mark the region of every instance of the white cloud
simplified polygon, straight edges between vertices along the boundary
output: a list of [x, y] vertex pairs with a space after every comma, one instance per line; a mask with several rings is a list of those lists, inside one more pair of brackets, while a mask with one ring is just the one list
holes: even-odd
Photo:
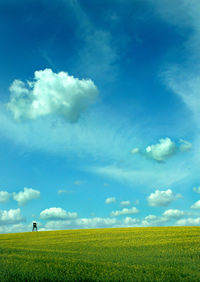
[[47, 209], [43, 210], [40, 214], [40, 218], [46, 220], [59, 220], [72, 219], [77, 217], [78, 216], [76, 212], [68, 212], [61, 208], [52, 207], [52, 208]]
[[196, 218], [189, 218], [181, 219], [176, 222], [177, 225], [182, 226], [195, 226], [200, 225], [200, 217]]
[[0, 210], [0, 225], [15, 224], [19, 223], [20, 222], [25, 221], [25, 219], [21, 214], [21, 212], [19, 208], [17, 209], [11, 209], [7, 211], [8, 210]]
[[142, 221], [142, 225], [145, 226], [159, 226], [157, 225], [161, 226], [165, 224], [168, 220], [168, 218], [166, 217], [161, 217], [153, 215], [149, 215], [145, 217]]
[[131, 204], [130, 201], [126, 200], [128, 201], [121, 201], [120, 204], [122, 207], [126, 207], [130, 205]]
[[98, 94], [97, 88], [90, 79], [84, 80], [85, 79], [80, 80], [69, 75], [65, 72], [54, 73], [51, 69], [46, 69], [34, 72], [34, 80], [26, 83], [19, 80], [15, 80], [10, 87], [11, 94], [11, 99], [7, 106], [9, 110], [11, 110], [16, 120], [36, 119], [38, 117], [54, 114], [62, 117], [68, 121], [72, 122], [76, 122], [79, 118], [82, 112], [83, 112], [87, 109], [88, 105], [95, 102]]
[[124, 208], [121, 210], [112, 211], [111, 214], [111, 216], [118, 216], [128, 214], [135, 214], [139, 212], [139, 210], [135, 207], [133, 207], [129, 209], [128, 208]]
[[198, 187], [194, 187], [193, 190], [195, 192], [199, 194], [200, 194], [200, 186]]
[[140, 220], [136, 218], [126, 217], [123, 221], [123, 223], [129, 227], [133, 226], [137, 226], [140, 225]]
[[176, 199], [181, 197], [181, 195], [177, 194], [176, 194], [170, 189], [166, 190], [162, 190], [164, 191], [156, 190], [155, 192], [150, 194], [147, 199], [149, 204], [149, 206], [154, 206], [152, 207], [159, 206], [167, 206]]
[[[16, 223], [12, 222], [12, 223], [5, 225], [0, 226], [0, 233], [12, 233], [27, 232], [32, 232], [33, 222], [25, 223], [19, 222], [21, 223]], [[39, 231], [43, 231], [43, 224], [41, 222], [37, 221], [38, 232]], [[24, 217], [23, 219], [22, 217], [22, 221], [25, 221]]]
[[96, 228], [113, 227], [117, 226], [118, 221], [114, 218], [107, 218], [96, 217], [92, 218], [78, 218], [73, 220], [55, 221], [50, 221], [46, 223], [45, 228], [46, 228], [50, 230], [59, 229], [77, 229], [82, 228], [86, 229], [91, 228]]
[[191, 207], [193, 209], [200, 209], [200, 200], [198, 200], [198, 201], [194, 203]]
[[8, 201], [10, 198], [10, 193], [9, 193], [6, 191], [0, 191], [0, 203], [4, 203], [8, 202]]
[[24, 191], [20, 191], [19, 193], [14, 192], [13, 195], [13, 199], [17, 201], [19, 205], [23, 206], [24, 205], [29, 201], [33, 199], [36, 199], [40, 197], [40, 191], [32, 189], [33, 188], [26, 188], [25, 186]]
[[179, 145], [178, 145], [168, 137], [164, 138], [161, 138], [157, 144], [150, 145], [146, 147], [145, 152], [143, 152], [138, 148], [133, 148], [131, 152], [132, 154], [136, 154], [140, 152], [141, 154], [146, 156], [159, 162], [164, 161], [168, 159], [174, 155], [178, 152], [183, 152], [190, 151], [192, 147], [192, 143], [191, 143], [188, 141], [181, 139], [179, 141]]
[[166, 210], [163, 214], [163, 216], [167, 217], [167, 218], [171, 219], [175, 218], [173, 219], [179, 218], [185, 215], [184, 211], [183, 211], [176, 209], [168, 209], [170, 210]]
[[4, 225], [0, 226], [0, 234], [5, 233], [15, 233], [22, 232], [31, 231], [30, 227], [29, 229], [26, 227], [28, 226], [22, 223], [18, 223], [16, 224]]
[[147, 147], [146, 150], [146, 155], [149, 157], [158, 161], [163, 161], [167, 159], [176, 153], [176, 146], [174, 142], [169, 138], [168, 137], [166, 138], [160, 139], [158, 144], [152, 145]]
[[106, 205], [107, 204], [115, 203], [116, 202], [116, 198], [114, 197], [110, 197], [111, 198], [107, 198], [105, 201]]

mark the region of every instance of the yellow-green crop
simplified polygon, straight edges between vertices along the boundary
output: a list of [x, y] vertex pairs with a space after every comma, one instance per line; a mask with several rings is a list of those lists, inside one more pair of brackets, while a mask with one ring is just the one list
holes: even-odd
[[200, 281], [200, 227], [155, 227], [153, 228], [127, 228], [84, 230], [72, 230], [40, 232], [9, 234], [0, 234], [0, 281], [111, 281]]

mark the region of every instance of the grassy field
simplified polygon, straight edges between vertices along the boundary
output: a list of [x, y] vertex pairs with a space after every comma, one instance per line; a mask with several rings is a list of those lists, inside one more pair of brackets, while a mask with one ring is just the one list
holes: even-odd
[[155, 227], [153, 228], [127, 228], [84, 230], [73, 230], [8, 234], [0, 234], [0, 281], [111, 281], [200, 281], [200, 227]]

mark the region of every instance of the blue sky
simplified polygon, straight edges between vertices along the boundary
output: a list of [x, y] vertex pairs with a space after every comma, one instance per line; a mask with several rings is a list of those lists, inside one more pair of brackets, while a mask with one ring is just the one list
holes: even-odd
[[29, 1], [6, 0], [0, 2], [0, 33], [1, 37], [0, 52], [0, 227], [0, 233], [31, 231], [33, 221], [37, 221], [40, 230], [141, 226], [200, 225], [200, 179], [199, 175], [200, 153], [199, 123], [200, 119], [200, 57], [199, 53], [200, 33], [200, 3], [196, 0], [187, 1], [183, 0], [123, 0], [91, 1], [87, 0]]

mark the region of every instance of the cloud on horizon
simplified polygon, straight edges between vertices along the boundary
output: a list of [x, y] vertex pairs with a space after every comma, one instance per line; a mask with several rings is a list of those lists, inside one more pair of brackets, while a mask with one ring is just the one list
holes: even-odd
[[25, 218], [21, 215], [21, 211], [18, 207], [18, 209], [11, 209], [7, 211], [8, 210], [0, 210], [0, 226], [2, 225], [15, 224], [25, 221]]

